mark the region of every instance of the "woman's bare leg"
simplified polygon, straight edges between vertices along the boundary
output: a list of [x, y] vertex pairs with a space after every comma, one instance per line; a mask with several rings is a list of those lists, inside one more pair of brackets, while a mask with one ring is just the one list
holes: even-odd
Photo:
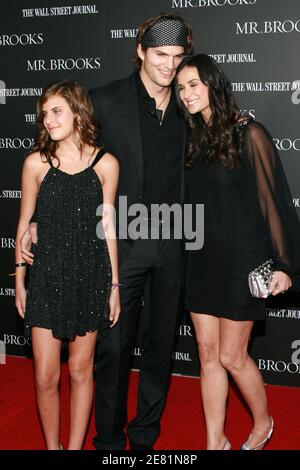
[[191, 313], [191, 316], [195, 331], [197, 342], [201, 366], [200, 381], [203, 408], [205, 417], [207, 436], [207, 450], [228, 449], [230, 446], [224, 434], [224, 428], [226, 409], [226, 403], [228, 392], [228, 379], [227, 372], [219, 362], [219, 325], [220, 319], [211, 315]]
[[37, 402], [43, 430], [48, 450], [59, 450], [60, 405], [58, 385], [60, 376], [60, 359], [61, 341], [53, 337], [52, 331], [47, 329], [35, 327], [32, 330], [32, 343], [35, 371], [35, 375]]
[[265, 388], [262, 377], [258, 368], [247, 352], [249, 339], [253, 325], [253, 321], [235, 321], [223, 318], [220, 321], [220, 362], [231, 374], [240, 390], [250, 409], [253, 416], [254, 424], [250, 446], [254, 447], [260, 443], [266, 436], [270, 428], [270, 422], [267, 403], [267, 398]]
[[81, 337], [77, 336], [74, 341], [69, 343], [69, 369], [71, 384], [71, 420], [70, 437], [68, 450], [80, 450], [82, 447], [87, 428], [89, 418], [90, 414], [93, 396], [93, 363], [97, 332], [93, 332]]

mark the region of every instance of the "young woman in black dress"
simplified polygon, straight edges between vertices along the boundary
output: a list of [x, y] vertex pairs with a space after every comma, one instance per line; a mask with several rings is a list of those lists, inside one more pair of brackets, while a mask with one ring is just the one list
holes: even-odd
[[[120, 311], [117, 247], [113, 221], [115, 196], [118, 182], [119, 166], [117, 158], [96, 146], [98, 128], [93, 116], [92, 104], [83, 88], [74, 81], [62, 81], [47, 87], [38, 102], [37, 111], [39, 130], [33, 153], [27, 156], [23, 166], [21, 208], [16, 241], [16, 306], [25, 323], [25, 333], [32, 338], [37, 401], [47, 447], [50, 451], [61, 448], [59, 436], [60, 410], [59, 402], [60, 352], [62, 340], [69, 340], [69, 358], [68, 362], [71, 386], [71, 422], [68, 449], [81, 449], [86, 431], [93, 397], [93, 359], [97, 332], [105, 334], [106, 328], [117, 323]], [[38, 243], [34, 247], [34, 257], [30, 273], [28, 291], [26, 295], [24, 280], [26, 267], [20, 247], [20, 238], [28, 227], [33, 214], [38, 227]], [[103, 230], [96, 233], [100, 220], [95, 211], [103, 203]]]
[[283, 293], [293, 285], [299, 285], [299, 255], [300, 235], [299, 224], [282, 168], [270, 135], [262, 125], [252, 119], [240, 116], [231, 89], [231, 85], [218, 65], [208, 55], [200, 54], [186, 59], [179, 68], [176, 81], [179, 102], [188, 122], [190, 141], [186, 165], [186, 202], [192, 204], [204, 204], [204, 247], [200, 250], [187, 252], [186, 294], [186, 308], [190, 311], [196, 335], [201, 365], [201, 391], [207, 431], [207, 449], [231, 449], [230, 444], [224, 433], [224, 427], [228, 389], [227, 370], [231, 373], [250, 409], [254, 420], [253, 429], [242, 450], [262, 449], [273, 432], [273, 419], [269, 415], [265, 387], [260, 373], [255, 363], [248, 355], [247, 348], [254, 320], [265, 319], [265, 301], [251, 296], [248, 285], [248, 273], [272, 256], [275, 270], [270, 287], [272, 295]]

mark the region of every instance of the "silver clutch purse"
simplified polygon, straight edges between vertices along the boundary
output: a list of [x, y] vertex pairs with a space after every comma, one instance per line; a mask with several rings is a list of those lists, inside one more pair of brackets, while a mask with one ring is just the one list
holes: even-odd
[[272, 268], [273, 260], [269, 259], [261, 265], [249, 273], [248, 278], [248, 282], [250, 291], [252, 296], [258, 298], [266, 298], [270, 295], [269, 288], [270, 283], [272, 279], [273, 272]]

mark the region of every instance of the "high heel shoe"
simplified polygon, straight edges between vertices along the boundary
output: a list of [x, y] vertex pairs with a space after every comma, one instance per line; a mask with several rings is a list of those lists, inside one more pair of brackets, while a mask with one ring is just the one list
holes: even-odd
[[246, 442], [241, 446], [240, 450], [262, 450], [267, 442], [271, 437], [273, 432], [274, 426], [274, 422], [272, 417], [271, 416], [269, 417], [270, 421], [270, 428], [267, 435], [264, 440], [254, 447], [250, 447], [251, 435], [252, 435], [251, 432]]
[[226, 436], [225, 441], [221, 449], [222, 450], [231, 450], [231, 445], [228, 439], [227, 438]]
[[62, 443], [59, 443], [59, 450], [64, 450], [64, 447]]

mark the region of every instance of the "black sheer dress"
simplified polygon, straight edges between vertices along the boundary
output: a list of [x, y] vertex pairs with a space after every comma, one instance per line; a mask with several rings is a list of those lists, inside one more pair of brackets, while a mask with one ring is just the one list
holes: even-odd
[[249, 118], [237, 124], [236, 132], [242, 140], [242, 153], [240, 157], [240, 165], [229, 171], [218, 161], [209, 167], [204, 161], [208, 143], [203, 145], [199, 162], [186, 171], [186, 202], [191, 204], [204, 203], [204, 246], [199, 251], [187, 251], [186, 294], [186, 309], [192, 312], [209, 314], [234, 320], [256, 320], [265, 318], [265, 300], [251, 297], [248, 285], [248, 273], [253, 269], [271, 257], [275, 262], [275, 269], [284, 271], [292, 278], [293, 286], [299, 289], [300, 279], [300, 226], [279, 158], [270, 135], [261, 124]]
[[102, 187], [99, 179], [93, 168], [106, 151], [100, 149], [91, 166], [76, 174], [70, 174], [51, 166], [41, 184], [34, 221], [38, 224], [38, 244], [34, 246], [34, 262], [30, 272], [25, 315], [25, 333], [28, 337], [31, 333], [31, 326], [51, 329], [55, 338], [72, 340], [77, 336], [99, 329], [103, 334], [108, 326], [108, 302], [111, 286], [111, 268], [106, 241], [97, 237], [96, 228], [100, 220], [96, 215], [96, 209], [103, 201]]

